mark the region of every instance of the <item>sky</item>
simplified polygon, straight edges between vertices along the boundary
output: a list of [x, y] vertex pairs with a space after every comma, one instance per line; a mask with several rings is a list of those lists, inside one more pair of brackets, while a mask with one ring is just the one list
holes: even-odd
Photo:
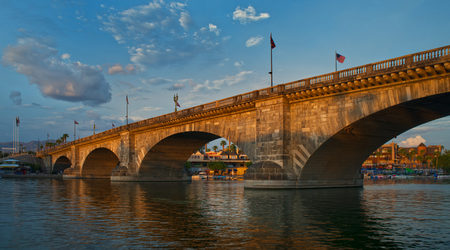
[[[177, 92], [182, 109], [270, 86], [270, 32], [276, 44], [273, 54], [274, 85], [334, 71], [334, 52], [345, 55], [345, 62], [338, 65], [338, 69], [344, 69], [448, 45], [450, 41], [450, 0], [307, 1], [231, 0], [152, 1], [52, 0], [4, 0], [0, 9], [0, 117], [0, 141], [11, 141], [16, 116], [20, 117], [20, 141], [55, 139], [66, 133], [73, 139], [74, 119], [77, 123], [77, 138], [92, 135], [94, 122], [98, 132], [125, 124], [126, 95], [129, 99], [129, 120], [133, 122], [172, 112], [174, 108], [173, 97]], [[412, 129], [394, 139], [403, 146], [415, 146], [422, 141], [428, 145], [441, 144], [450, 149], [450, 118], [446, 117]]]

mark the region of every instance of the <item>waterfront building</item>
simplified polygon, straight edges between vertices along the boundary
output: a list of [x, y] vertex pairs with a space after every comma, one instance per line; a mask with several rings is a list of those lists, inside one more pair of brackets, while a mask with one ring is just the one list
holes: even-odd
[[416, 147], [400, 147], [395, 143], [393, 142], [388, 144], [383, 145], [371, 154], [362, 165], [363, 168], [370, 168], [374, 167], [387, 169], [391, 169], [394, 167], [421, 168], [435, 168], [433, 161], [436, 158], [440, 155], [443, 149], [443, 145], [432, 145], [426, 146], [423, 142]]
[[217, 151], [219, 152], [212, 151], [204, 152], [198, 151], [192, 154], [188, 160], [190, 167], [190, 172], [193, 174], [204, 172], [209, 174], [213, 174], [211, 170], [207, 167], [209, 162], [215, 162], [219, 161], [225, 163], [226, 169], [222, 171], [216, 171], [216, 174], [221, 174], [235, 176], [243, 176], [247, 169], [247, 167], [251, 162], [246, 154], [238, 150], [234, 151], [224, 150], [226, 151]]

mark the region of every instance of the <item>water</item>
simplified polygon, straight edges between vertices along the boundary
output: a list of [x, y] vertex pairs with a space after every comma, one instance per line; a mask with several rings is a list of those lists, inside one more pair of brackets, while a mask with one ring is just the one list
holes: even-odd
[[0, 179], [0, 248], [44, 248], [49, 249], [76, 248], [80, 249], [119, 248], [188, 248], [192, 247], [209, 248], [402, 248], [417, 248], [450, 249], [450, 181], [405, 181], [398, 183], [387, 181], [369, 182], [362, 188], [293, 190], [244, 190], [243, 183], [238, 181], [220, 182], [199, 181], [190, 183], [115, 183], [99, 180], [52, 180]]

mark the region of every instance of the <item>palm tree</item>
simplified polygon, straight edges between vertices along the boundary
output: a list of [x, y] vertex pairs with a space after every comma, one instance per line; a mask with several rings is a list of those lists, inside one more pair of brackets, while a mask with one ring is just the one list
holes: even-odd
[[439, 151], [435, 151], [433, 155], [435, 159], [434, 164], [435, 162], [435, 168], [438, 169], [438, 160], [441, 155], [441, 152]]
[[61, 138], [64, 143], [66, 143], [67, 139], [69, 136], [66, 132], [65, 134], [63, 134]]
[[213, 148], [214, 152], [217, 152], [218, 147], [215, 145], [211, 148]]
[[63, 141], [61, 139], [57, 139], [56, 142], [57, 146], [58, 145]]
[[236, 146], [235, 144], [231, 144], [230, 147], [229, 146], [231, 152], [236, 152], [237, 147]]
[[228, 143], [224, 140], [223, 139], [220, 143], [221, 147], [222, 145], [222, 151], [224, 152], [226, 150], [224, 149], [227, 144]]

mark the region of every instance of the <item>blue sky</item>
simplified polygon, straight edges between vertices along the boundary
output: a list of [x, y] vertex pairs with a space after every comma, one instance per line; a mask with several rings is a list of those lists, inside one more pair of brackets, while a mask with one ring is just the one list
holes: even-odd
[[[64, 132], [73, 137], [73, 120], [79, 121], [77, 132], [80, 137], [91, 135], [94, 122], [98, 131], [110, 129], [113, 122], [117, 127], [125, 123], [125, 95], [129, 96], [130, 121], [136, 121], [164, 114], [173, 111], [173, 95], [178, 92], [180, 105], [185, 108], [265, 87], [271, 84], [268, 76], [270, 55], [269, 35], [271, 31], [277, 47], [273, 51], [274, 83], [283, 83], [334, 71], [334, 50], [347, 57], [345, 62], [339, 65], [339, 70], [447, 45], [450, 40], [450, 1], [442, 0], [370, 1], [229, 1], [194, 0], [190, 1], [62, 1], [57, 0], [25, 1], [5, 0], [0, 9], [0, 83], [2, 87], [0, 102], [0, 141], [11, 141], [15, 116], [21, 116], [21, 141], [60, 137]], [[413, 129], [395, 138], [405, 146], [423, 142], [427, 144], [442, 144], [450, 148], [450, 118], [444, 118]]]

